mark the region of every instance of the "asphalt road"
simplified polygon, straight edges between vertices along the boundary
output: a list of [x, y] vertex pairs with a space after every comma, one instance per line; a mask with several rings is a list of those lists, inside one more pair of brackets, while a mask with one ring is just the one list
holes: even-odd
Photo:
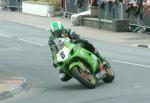
[[107, 83], [100, 82], [95, 89], [87, 89], [83, 87], [80, 83], [73, 79], [65, 83], [60, 81], [58, 75], [58, 69], [53, 68], [52, 64], [51, 53], [48, 47], [47, 43], [49, 35], [48, 31], [10, 22], [4, 21], [0, 21], [0, 66], [5, 66], [6, 70], [11, 72], [16, 73], [26, 78], [26, 80], [30, 83], [31, 87], [29, 90], [20, 93], [11, 98], [1, 101], [1, 103], [149, 103], [150, 93], [150, 84], [149, 80], [150, 76], [150, 49], [136, 47], [132, 47], [125, 44], [116, 44], [103, 41], [95, 40], [89, 39], [106, 58], [110, 63], [114, 71], [115, 71], [116, 77], [113, 83]]

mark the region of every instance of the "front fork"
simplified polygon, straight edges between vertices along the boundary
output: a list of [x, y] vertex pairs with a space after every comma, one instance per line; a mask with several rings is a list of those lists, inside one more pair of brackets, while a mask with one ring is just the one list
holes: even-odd
[[[92, 81], [96, 81], [93, 77], [96, 77], [94, 76], [93, 75], [90, 71], [91, 70], [87, 69], [87, 67], [81, 62], [80, 61], [72, 63], [69, 67], [69, 71], [71, 71], [71, 69], [74, 69], [72, 68], [76, 66], [80, 68], [80, 70], [79, 70], [81, 74], [83, 77], [88, 79]], [[91, 77], [92, 76], [92, 79]]]
[[72, 68], [76, 66], [80, 67], [81, 70], [82, 68], [82, 71], [86, 71], [86, 69], [83, 64], [82, 62], [78, 61], [77, 62], [73, 62], [69, 67], [69, 71], [71, 71]]

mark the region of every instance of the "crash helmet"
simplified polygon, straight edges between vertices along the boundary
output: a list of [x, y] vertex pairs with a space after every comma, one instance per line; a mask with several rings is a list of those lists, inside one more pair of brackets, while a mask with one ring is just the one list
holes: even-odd
[[64, 27], [62, 23], [58, 21], [55, 21], [51, 23], [51, 25], [50, 29], [52, 33], [53, 36], [57, 37], [61, 37], [62, 33], [63, 33]]

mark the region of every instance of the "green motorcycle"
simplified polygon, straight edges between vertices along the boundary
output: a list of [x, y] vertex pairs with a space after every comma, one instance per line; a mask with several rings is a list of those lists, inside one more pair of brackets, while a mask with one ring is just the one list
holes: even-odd
[[[106, 61], [105, 60], [105, 64], [100, 61], [96, 55], [95, 55], [91, 52], [85, 49], [81, 46], [81, 43], [77, 43], [77, 44], [70, 42], [72, 41], [68, 38], [55, 38], [54, 41], [55, 44], [57, 49], [57, 55], [56, 53], [58, 67], [62, 70], [68, 75], [71, 77], [73, 77], [79, 81], [82, 85], [90, 89], [95, 88], [97, 83], [99, 80], [103, 80], [105, 82], [112, 82], [114, 79], [115, 75], [111, 68], [109, 63]], [[102, 74], [98, 68], [100, 67], [104, 69], [105, 69], [105, 73], [103, 76]]]

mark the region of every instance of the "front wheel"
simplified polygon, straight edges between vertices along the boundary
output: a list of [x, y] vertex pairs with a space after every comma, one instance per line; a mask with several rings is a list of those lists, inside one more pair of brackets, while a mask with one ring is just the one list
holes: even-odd
[[92, 75], [91, 74], [88, 70], [86, 71], [82, 71], [79, 67], [76, 67], [72, 68], [71, 72], [73, 76], [74, 77], [84, 86], [87, 88], [92, 89], [96, 87], [96, 82]]

